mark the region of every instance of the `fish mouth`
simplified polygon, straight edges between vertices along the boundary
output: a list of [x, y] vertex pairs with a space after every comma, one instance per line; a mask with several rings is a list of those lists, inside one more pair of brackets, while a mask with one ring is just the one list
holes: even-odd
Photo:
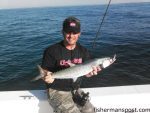
[[116, 53], [113, 58], [113, 61], [116, 61]]
[[110, 64], [114, 63], [116, 60], [116, 53], [111, 60], [110, 58]]
[[104, 61], [102, 65], [103, 68], [106, 68], [107, 67], [116, 61], [116, 55], [115, 53], [114, 57]]
[[113, 58], [109, 60], [112, 60], [110, 62], [111, 64], [115, 62], [116, 60], [116, 53]]

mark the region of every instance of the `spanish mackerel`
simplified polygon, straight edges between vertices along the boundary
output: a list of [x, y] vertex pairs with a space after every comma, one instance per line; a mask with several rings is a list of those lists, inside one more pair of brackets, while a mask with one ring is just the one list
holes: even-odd
[[[69, 63], [70, 67], [65, 69], [64, 69], [57, 72], [55, 72], [51, 74], [52, 76], [52, 78], [66, 79], [70, 78], [74, 79], [87, 74], [91, 72], [92, 70], [93, 72], [93, 67], [101, 66], [99, 67], [102, 69], [103, 69], [107, 67], [113, 63], [116, 59], [116, 55], [115, 54], [113, 58], [109, 57], [101, 58], [92, 59], [88, 61], [78, 65], [70, 64]], [[32, 80], [33, 81], [35, 81], [40, 79], [45, 76], [45, 72], [44, 71], [41, 67], [41, 66], [38, 65], [39, 71], [40, 71], [40, 75], [39, 75]]]

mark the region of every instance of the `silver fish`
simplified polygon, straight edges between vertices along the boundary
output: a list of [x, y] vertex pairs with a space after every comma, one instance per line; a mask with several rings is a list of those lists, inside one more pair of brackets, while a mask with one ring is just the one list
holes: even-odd
[[[63, 70], [61, 70], [57, 72], [51, 73], [52, 77], [53, 78], [66, 79], [70, 78], [75, 79], [79, 77], [87, 74], [91, 72], [92, 70], [93, 72], [93, 67], [98, 67], [99, 65], [101, 69], [105, 68], [112, 64], [116, 59], [116, 55], [115, 54], [113, 58], [107, 57], [103, 58], [99, 58], [93, 59], [81, 64], [77, 65], [73, 64], [69, 64], [70, 66], [70, 67]], [[40, 79], [45, 76], [45, 72], [44, 71], [41, 67], [41, 66], [38, 65], [39, 71], [40, 71], [40, 75], [34, 78], [32, 81], [35, 81]]]

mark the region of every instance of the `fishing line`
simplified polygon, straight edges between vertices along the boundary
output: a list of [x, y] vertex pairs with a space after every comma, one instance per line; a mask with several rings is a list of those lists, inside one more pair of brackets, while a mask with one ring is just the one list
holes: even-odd
[[101, 28], [105, 18], [108, 11], [109, 5], [110, 7], [111, 0], [109, 0], [109, 2], [106, 8], [104, 15], [100, 24], [98, 30], [96, 34], [96, 37], [94, 39], [92, 48], [96, 47], [95, 46], [95, 43], [98, 37], [98, 36], [100, 33]]

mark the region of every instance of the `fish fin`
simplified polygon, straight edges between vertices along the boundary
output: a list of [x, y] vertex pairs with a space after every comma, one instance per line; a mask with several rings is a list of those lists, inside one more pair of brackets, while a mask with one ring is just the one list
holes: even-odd
[[71, 67], [75, 66], [75, 64], [70, 62], [66, 63]]

